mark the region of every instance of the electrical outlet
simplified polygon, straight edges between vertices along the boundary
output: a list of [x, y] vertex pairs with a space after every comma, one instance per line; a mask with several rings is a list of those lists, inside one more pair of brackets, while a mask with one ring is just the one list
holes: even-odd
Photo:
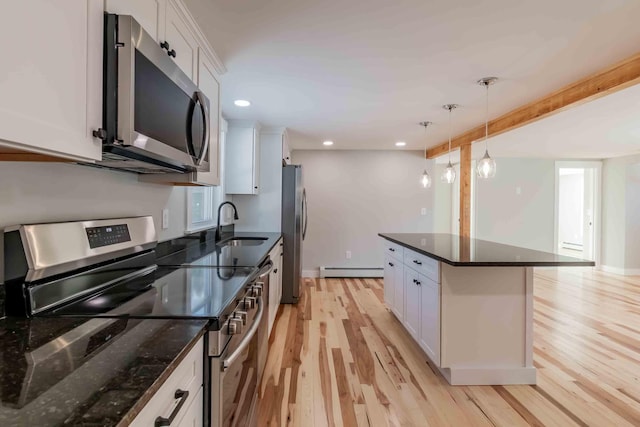
[[351, 255], [352, 255], [351, 251], [346, 251], [346, 259], [351, 259]]
[[162, 212], [162, 223], [161, 225], [162, 229], [168, 229], [169, 227], [169, 209], [163, 209]]
[[422, 209], [421, 207], [421, 215], [424, 216], [427, 214], [427, 210], [424, 206]]
[[522, 190], [520, 186], [516, 187], [516, 195], [521, 195]]

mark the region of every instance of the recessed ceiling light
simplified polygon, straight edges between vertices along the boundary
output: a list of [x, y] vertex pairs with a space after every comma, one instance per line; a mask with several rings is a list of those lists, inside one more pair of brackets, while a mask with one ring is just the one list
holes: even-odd
[[330, 146], [334, 144], [334, 142], [329, 140], [326, 141], [325, 142], [324, 140], [323, 145], [328, 146]]
[[406, 142], [402, 141], [399, 141], [395, 143], [395, 146], [399, 147], [403, 147], [406, 146]]
[[244, 100], [239, 99], [234, 101], [234, 104], [239, 107], [247, 107], [251, 105], [250, 101]]

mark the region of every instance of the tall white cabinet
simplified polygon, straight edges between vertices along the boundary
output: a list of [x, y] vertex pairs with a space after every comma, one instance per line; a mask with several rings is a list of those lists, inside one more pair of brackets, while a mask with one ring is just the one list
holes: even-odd
[[237, 120], [228, 120], [228, 131], [226, 136], [225, 159], [226, 164], [225, 173], [225, 183], [228, 194], [234, 194], [254, 195], [259, 193], [260, 189], [260, 124], [256, 122]]
[[0, 36], [3, 42], [0, 77], [0, 160], [45, 160], [53, 157], [92, 162], [101, 159], [101, 141], [93, 137], [92, 132], [102, 126], [102, 56], [103, 34], [103, 0], [62, 0], [53, 2], [48, 0], [12, 1], [0, 15]]
[[[240, 219], [234, 223], [237, 231], [259, 231], [280, 232], [282, 224], [282, 174], [283, 160], [287, 154], [283, 148], [287, 133], [285, 128], [268, 128], [264, 127], [260, 129], [259, 140], [260, 147], [259, 158], [259, 194], [240, 194], [228, 191], [230, 193], [234, 193], [233, 200], [240, 213]], [[233, 162], [226, 162], [226, 176], [229, 177], [229, 169], [238, 165]], [[231, 141], [227, 141], [227, 148], [231, 145]], [[240, 170], [234, 172], [239, 175]]]

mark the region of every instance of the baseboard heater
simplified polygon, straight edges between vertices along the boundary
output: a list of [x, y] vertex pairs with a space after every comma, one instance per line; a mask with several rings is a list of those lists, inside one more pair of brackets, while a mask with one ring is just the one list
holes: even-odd
[[319, 278], [352, 277], [361, 277], [374, 278], [383, 277], [384, 273], [384, 268], [355, 268], [333, 267], [329, 267], [321, 266], [320, 271]]

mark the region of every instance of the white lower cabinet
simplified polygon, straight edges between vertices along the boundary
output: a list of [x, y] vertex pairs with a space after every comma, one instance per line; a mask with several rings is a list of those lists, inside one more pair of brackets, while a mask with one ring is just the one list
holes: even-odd
[[420, 287], [420, 313], [421, 317], [420, 324], [419, 344], [436, 365], [440, 366], [440, 324], [440, 285], [432, 280], [425, 278]]
[[405, 268], [404, 281], [405, 306], [404, 319], [404, 325], [408, 332], [417, 340], [420, 334], [421, 306], [421, 286], [423, 279], [420, 274], [409, 268]]
[[389, 307], [399, 320], [403, 321], [404, 317], [404, 267], [402, 262], [391, 256], [385, 256], [384, 277], [384, 285], [385, 301]]
[[395, 269], [397, 261], [389, 256], [385, 256], [384, 267], [384, 297], [385, 303], [388, 307], [392, 309], [394, 302], [395, 282], [394, 284], [395, 276]]
[[[189, 352], [136, 417], [130, 425], [134, 427], [146, 427], [155, 425], [156, 419], [160, 417], [173, 420], [172, 425], [188, 426], [195, 425], [202, 426], [203, 398], [202, 392], [203, 382], [204, 352], [204, 339], [201, 339]], [[193, 424], [193, 419], [200, 420], [199, 424]]]
[[268, 255], [273, 263], [273, 268], [269, 275], [269, 295], [267, 297], [269, 302], [268, 321], [268, 334], [270, 336], [282, 297], [282, 253], [283, 249], [282, 242], [281, 238]]
[[436, 366], [440, 366], [441, 338], [441, 304], [440, 265], [438, 261], [396, 244], [385, 240], [384, 245], [385, 254], [384, 275], [384, 296], [386, 304], [403, 324], [405, 328]]

